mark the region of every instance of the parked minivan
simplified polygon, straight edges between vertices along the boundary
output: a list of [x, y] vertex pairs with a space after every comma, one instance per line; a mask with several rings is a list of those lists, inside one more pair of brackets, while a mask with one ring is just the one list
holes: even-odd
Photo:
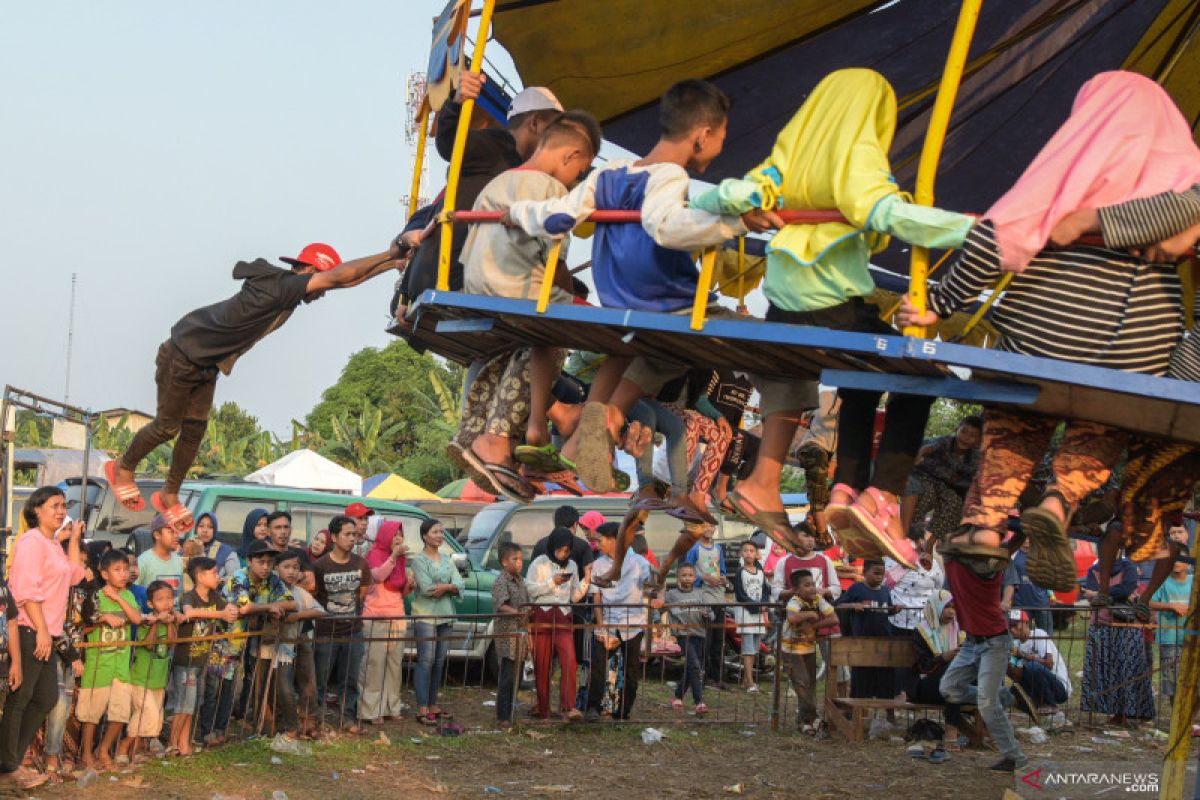
[[[563, 505], [572, 505], [582, 514], [592, 510], [598, 511], [610, 522], [620, 522], [629, 509], [627, 497], [590, 497], [546, 496], [537, 498], [531, 504], [523, 505], [510, 501], [497, 502], [486, 507], [475, 516], [467, 535], [467, 550], [476, 568], [499, 571], [497, 548], [501, 542], [511, 541], [521, 546], [527, 565], [534, 544], [552, 531], [554, 510]], [[660, 560], [669, 553], [681, 530], [682, 522], [663, 511], [650, 513], [644, 527], [648, 547]], [[727, 557], [732, 550], [735, 559], [737, 548], [727, 546], [747, 540], [755, 530], [752, 524], [739, 520], [719, 518], [715, 540], [726, 545]]]

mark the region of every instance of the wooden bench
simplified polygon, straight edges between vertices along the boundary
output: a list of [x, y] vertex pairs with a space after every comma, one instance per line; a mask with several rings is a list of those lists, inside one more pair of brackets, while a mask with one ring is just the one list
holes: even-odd
[[[829, 658], [826, 668], [825, 717], [831, 730], [852, 741], [865, 740], [872, 711], [877, 710], [944, 714], [944, 706], [921, 704], [882, 698], [848, 698], [840, 695], [837, 678], [839, 666], [861, 667], [914, 668], [918, 656], [914, 645], [909, 639], [880, 637], [837, 637], [829, 640]], [[967, 737], [971, 746], [982, 747], [986, 730], [974, 706], [961, 706], [965, 724], [960, 732]]]

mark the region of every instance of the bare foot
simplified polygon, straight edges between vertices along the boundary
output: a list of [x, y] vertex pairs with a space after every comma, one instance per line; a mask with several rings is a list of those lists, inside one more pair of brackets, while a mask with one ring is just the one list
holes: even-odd
[[582, 414], [583, 404], [565, 404], [555, 402], [550, 409], [550, 417], [564, 437], [570, 437], [576, 429], [580, 418]]
[[116, 767], [111, 757], [106, 754], [102, 754], [97, 760], [97, 772], [110, 772], [115, 771]]

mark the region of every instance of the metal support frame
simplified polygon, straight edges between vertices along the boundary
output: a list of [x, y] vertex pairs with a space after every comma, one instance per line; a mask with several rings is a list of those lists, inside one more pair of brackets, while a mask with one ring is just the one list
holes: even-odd
[[[81, 517], [86, 520], [87, 506], [88, 469], [92, 444], [92, 427], [98, 415], [89, 410], [11, 386], [6, 385], [0, 407], [0, 446], [4, 451], [3, 472], [0, 476], [0, 489], [4, 502], [3, 528], [9, 531], [13, 529], [12, 508], [12, 495], [15, 458], [15, 413], [18, 408], [56, 419], [83, 425], [85, 430], [85, 445], [82, 462], [81, 507]], [[9, 430], [9, 414], [13, 415], [12, 430]]]
[[1040, 392], [1039, 387], [1027, 384], [958, 379], [953, 377], [933, 377], [827, 369], [821, 372], [821, 384], [839, 388], [886, 392], [894, 392], [959, 400], [974, 403], [988, 404], [1031, 405], [1036, 402]]
[[[934, 200], [934, 185], [940, 157], [953, 107], [980, 11], [982, 0], [963, 0], [939, 87], [932, 110], [920, 159], [913, 200], [920, 205], [932, 205]], [[927, 283], [929, 268], [929, 254], [927, 248], [913, 246], [910, 270], [910, 299], [920, 312], [926, 311]], [[910, 325], [903, 331], [905, 335], [923, 337], [926, 329]]]
[[[468, 132], [476, 100], [468, 99], [463, 102], [452, 152], [443, 199], [443, 211], [439, 221], [442, 226], [438, 266], [437, 289], [444, 291], [449, 290], [451, 251], [453, 236], [453, 212], [456, 205], [458, 187]], [[489, 33], [496, 0], [484, 0], [475, 46], [469, 70], [477, 74], [481, 72], [485, 48]]]

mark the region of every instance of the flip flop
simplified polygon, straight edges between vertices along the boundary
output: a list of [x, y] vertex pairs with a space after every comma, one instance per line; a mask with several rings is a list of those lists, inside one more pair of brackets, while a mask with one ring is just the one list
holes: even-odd
[[519, 486], [525, 484], [519, 474], [501, 465], [487, 464], [468, 448], [452, 441], [447, 445], [446, 454], [458, 466], [481, 488], [497, 496], [502, 496], [522, 504], [527, 504], [532, 501], [532, 496], [514, 490], [503, 483], [494, 468], [503, 468]]
[[696, 524], [705, 522], [700, 516], [685, 506], [675, 506], [666, 511], [667, 515], [685, 522]]
[[1074, 554], [1063, 523], [1052, 513], [1039, 507], [1025, 509], [1021, 516], [1021, 527], [1029, 539], [1030, 545], [1027, 572], [1031, 581], [1039, 586], [1053, 591], [1066, 592], [1075, 588], [1077, 579]]
[[135, 483], [118, 483], [115, 478], [115, 472], [116, 460], [110, 460], [104, 464], [104, 474], [117, 499], [123, 507], [130, 511], [137, 512], [142, 511], [145, 507], [145, 501], [139, 488]]
[[631, 509], [650, 511], [667, 511], [676, 508], [676, 505], [660, 498], [645, 498], [631, 504]]
[[[790, 521], [786, 512], [768, 511], [760, 510], [744, 497], [735, 488], [726, 498], [730, 505], [738, 516], [754, 525], [765, 532], [774, 540], [782, 545], [786, 542], [791, 542], [794, 536]], [[794, 552], [793, 548], [784, 546], [789, 552]]]
[[585, 404], [579, 423], [578, 431], [580, 447], [576, 462], [578, 476], [592, 493], [606, 493], [612, 490], [614, 481], [613, 468], [613, 441], [608, 428], [606, 407], [601, 403], [592, 401]]
[[698, 521], [711, 525], [716, 525], [718, 522], [716, 518], [705, 509], [700, 507], [688, 496], [684, 496], [681, 500], [674, 504], [674, 510], [685, 512], [688, 516], [686, 517], [670, 512], [667, 513], [679, 519], [686, 519]]
[[537, 490], [537, 494], [546, 494], [545, 484], [554, 483], [560, 488], [577, 497], [583, 496], [583, 489], [579, 484], [575, 473], [571, 470], [564, 470], [546, 473], [535, 470], [526, 464], [521, 464], [520, 475], [524, 481]]
[[521, 445], [514, 449], [514, 458], [518, 463], [528, 466], [535, 472], [543, 474], [550, 474], [568, 471], [574, 472], [576, 468], [575, 464], [562, 456], [558, 449], [552, 443], [541, 446]]
[[498, 488], [500, 494], [509, 499], [524, 505], [531, 503], [534, 496], [533, 492], [526, 493], [525, 489], [529, 488], [518, 472], [502, 464], [484, 462], [484, 467], [487, 473], [491, 475], [493, 484]]
[[1150, 607], [1142, 601], [1130, 599], [1129, 604], [1130, 608], [1134, 614], [1138, 621], [1145, 623], [1151, 621], [1153, 615]]
[[733, 503], [731, 499], [731, 493], [727, 493], [718, 504], [717, 510], [723, 517], [743, 520], [749, 522], [741, 513]]
[[874, 551], [888, 556], [909, 569], [915, 569], [917, 551], [910, 539], [897, 540], [888, 533], [891, 520], [899, 516], [899, 504], [889, 501], [877, 488], [869, 487], [862, 494], [870, 497], [876, 506], [874, 511], [868, 510], [859, 500], [848, 509], [853, 522], [853, 534], [841, 544], [848, 553], [870, 557]]
[[628, 491], [631, 485], [631, 480], [628, 474], [614, 467], [611, 470], [612, 485], [610, 491], [618, 493], [623, 493]]

